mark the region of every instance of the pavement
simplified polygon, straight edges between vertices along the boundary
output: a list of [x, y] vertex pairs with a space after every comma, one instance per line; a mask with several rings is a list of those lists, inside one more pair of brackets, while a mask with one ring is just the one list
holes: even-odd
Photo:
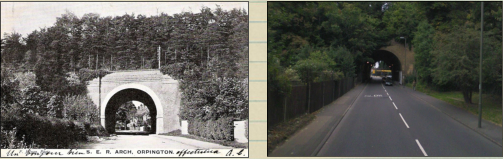
[[185, 137], [158, 135], [153, 134], [149, 135], [119, 135], [115, 137], [111, 137], [110, 140], [102, 140], [97, 143], [93, 143], [83, 146], [83, 149], [148, 149], [146, 148], [155, 149], [232, 149], [232, 147], [224, 146], [218, 144], [186, 138]]
[[348, 157], [383, 156], [387, 157], [394, 156], [409, 157], [418, 156], [502, 156], [501, 138], [502, 132], [501, 127], [487, 121], [482, 122], [482, 128], [476, 128], [477, 116], [437, 99], [398, 85], [392, 86], [385, 86], [381, 84], [381, 80], [375, 80], [368, 84], [361, 84], [334, 102], [324, 107], [314, 120], [303, 129], [296, 133], [273, 151], [269, 156], [281, 157], [292, 156], [344, 156]]

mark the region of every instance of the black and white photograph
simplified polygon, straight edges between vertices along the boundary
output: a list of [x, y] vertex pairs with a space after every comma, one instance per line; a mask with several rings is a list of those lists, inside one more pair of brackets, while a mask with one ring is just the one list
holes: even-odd
[[249, 12], [248, 2], [1, 2], [1, 157], [248, 157], [249, 133]]

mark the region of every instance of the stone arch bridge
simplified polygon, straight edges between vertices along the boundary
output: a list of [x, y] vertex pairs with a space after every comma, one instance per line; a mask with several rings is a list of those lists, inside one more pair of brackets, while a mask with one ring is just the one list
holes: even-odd
[[[415, 73], [414, 65], [415, 63], [414, 54], [414, 48], [409, 49], [410, 41], [407, 41], [407, 45], [391, 40], [388, 46], [383, 47], [373, 52], [371, 56], [375, 61], [382, 61], [391, 67], [393, 79], [401, 83], [402, 79], [400, 78], [402, 74], [406, 76], [411, 75]], [[365, 69], [366, 76], [370, 77], [370, 65]]]
[[90, 81], [87, 87], [89, 95], [94, 103], [99, 107], [100, 111], [101, 125], [110, 133], [114, 133], [116, 121], [115, 115], [120, 105], [126, 102], [134, 100], [141, 102], [149, 109], [151, 120], [151, 126], [152, 128], [149, 133], [154, 134], [168, 133], [169, 132], [180, 129], [180, 120], [179, 115], [181, 94], [178, 88], [178, 81], [173, 79], [167, 75], [163, 75], [159, 70], [136, 70], [132, 71], [120, 71], [114, 72], [105, 76], [101, 79], [101, 91], [100, 88], [99, 79], [97, 78]]

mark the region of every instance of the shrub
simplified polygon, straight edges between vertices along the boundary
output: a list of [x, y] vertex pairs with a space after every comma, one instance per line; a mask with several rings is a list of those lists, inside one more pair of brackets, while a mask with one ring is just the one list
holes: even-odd
[[36, 77], [35, 73], [31, 72], [19, 72], [14, 74], [16, 80], [19, 81], [18, 90], [21, 90], [30, 86], [36, 86]]
[[5, 130], [3, 126], [1, 126], [1, 131], [0, 129], [1, 134], [0, 139], [1, 143], [0, 148], [3, 149], [23, 149], [38, 148], [39, 146], [33, 143], [31, 144], [24, 142], [24, 138], [20, 140], [17, 139], [17, 132], [16, 128], [14, 128], [11, 130]]
[[33, 114], [28, 114], [24, 117], [20, 117], [19, 115], [2, 115], [2, 133], [6, 133], [10, 131], [15, 131], [10, 133], [15, 133], [15, 137], [17, 141], [20, 141], [34, 145], [39, 145], [38, 148], [66, 148], [73, 143], [79, 141], [86, 141], [86, 136], [91, 132], [93, 132], [93, 127], [96, 127], [98, 134], [103, 134], [105, 128], [91, 125], [90, 130], [86, 130], [86, 123], [73, 121], [71, 120], [46, 117]]
[[237, 119], [248, 119], [248, 85], [247, 81], [234, 78], [218, 78], [207, 82], [183, 82], [182, 86], [183, 92], [182, 99], [183, 103], [180, 114], [181, 118], [185, 120], [196, 118], [200, 118], [203, 120], [215, 120], [221, 117], [233, 117]]
[[[162, 66], [160, 70], [162, 74], [167, 74], [177, 80], [183, 79], [184, 80], [190, 80], [188, 79], [189, 77], [187, 76], [198, 76], [190, 73], [190, 72], [198, 67], [194, 64], [189, 62], [178, 62], [180, 63], [176, 63], [170, 64], [166, 66]], [[198, 71], [194, 72], [191, 73], [198, 73], [199, 76], [200, 72]]]
[[233, 132], [234, 134], [233, 118], [229, 117], [223, 117], [225, 118], [220, 118], [216, 120], [210, 120], [204, 121], [198, 118], [190, 120], [189, 123], [188, 129], [189, 133], [190, 134], [204, 138], [214, 140], [220, 140], [233, 141], [234, 139]]
[[94, 79], [99, 77], [100, 74], [102, 78], [103, 77], [111, 72], [103, 70], [98, 70], [84, 69], [80, 69], [78, 73], [78, 77], [79, 77], [81, 82], [86, 82]]
[[95, 124], [99, 124], [100, 119], [99, 117], [99, 113], [100, 113], [97, 107], [87, 95], [68, 95], [63, 98], [63, 117], [67, 119], [76, 120]]
[[37, 86], [28, 86], [22, 90], [21, 89], [20, 94], [17, 98], [17, 99], [23, 107], [21, 107], [21, 111], [22, 115], [29, 113], [32, 114], [38, 114], [44, 116], [46, 115], [48, 111], [48, 107], [47, 106], [52, 96], [50, 93], [41, 90], [41, 88]]
[[13, 71], [11, 68], [7, 67], [2, 63], [1, 68], [1, 110], [9, 109], [10, 105], [17, 102], [16, 97], [18, 93], [18, 89], [17, 88], [20, 82], [15, 78], [14, 77]]
[[109, 135], [105, 128], [102, 126], [98, 124], [93, 124], [85, 123], [90, 126], [88, 128], [86, 125], [86, 132], [87, 132], [89, 136], [109, 136]]

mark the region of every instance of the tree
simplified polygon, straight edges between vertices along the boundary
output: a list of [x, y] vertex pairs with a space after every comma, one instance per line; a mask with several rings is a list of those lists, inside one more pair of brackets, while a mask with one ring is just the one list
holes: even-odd
[[2, 46], [2, 50], [1, 54], [2, 58], [2, 62], [16, 64], [20, 63], [23, 60], [26, 49], [24, 42], [22, 38], [22, 35], [16, 32], [14, 32], [10, 34], [4, 32], [4, 38], [6, 39], [2, 39], [3, 44]]
[[37, 67], [35, 67], [35, 73], [37, 78], [36, 82], [39, 87], [44, 91], [56, 93], [63, 93], [63, 88], [67, 85], [67, 81], [65, 79], [66, 73], [71, 69], [64, 66], [68, 63], [65, 62], [64, 54], [68, 53], [68, 35], [66, 34], [66, 30], [62, 27], [55, 26], [47, 29], [47, 31], [43, 31], [40, 40], [39, 45], [45, 46], [38, 49], [41, 53], [40, 59], [37, 62]]
[[421, 2], [392, 2], [390, 7], [384, 14], [383, 20], [387, 23], [386, 29], [391, 38], [393, 38], [397, 41], [404, 42], [400, 40], [399, 41], [399, 37], [406, 36], [409, 41], [414, 39], [414, 34], [413, 34], [416, 30], [416, 26], [424, 19], [426, 19], [419, 8], [417, 7], [418, 3], [423, 3]]
[[434, 48], [435, 44], [434, 39], [435, 31], [431, 25], [425, 20], [423, 20], [418, 24], [417, 30], [414, 34], [415, 38], [412, 41], [412, 45], [416, 48], [414, 49], [415, 53], [414, 57], [415, 59], [415, 63], [414, 65], [417, 71], [420, 80], [424, 82], [430, 83], [432, 82], [431, 73], [433, 68], [431, 54]]
[[[471, 99], [473, 90], [477, 90], [479, 73], [480, 32], [475, 29], [461, 26], [459, 27], [452, 28], [452, 32], [447, 34], [436, 34], [438, 35], [436, 39], [437, 44], [432, 54], [434, 56], [433, 65], [438, 66], [433, 69], [433, 80], [436, 84], [441, 85], [452, 84], [461, 90], [465, 103], [472, 103]], [[485, 33], [483, 52], [483, 68], [487, 68], [483, 71], [483, 76], [492, 78], [486, 80], [493, 81], [498, 78], [497, 72], [486, 69], [498, 69], [494, 67], [501, 67], [501, 47], [494, 36], [490, 36], [490, 33]], [[492, 60], [498, 58], [498, 62]], [[492, 71], [491, 75], [487, 74]]]
[[119, 121], [120, 121], [126, 124], [135, 117], [135, 116], [137, 112], [136, 106], [134, 105], [132, 101], [130, 101], [125, 103], [120, 106], [119, 107], [116, 113], [116, 120]]
[[294, 68], [297, 72], [301, 81], [307, 84], [314, 82], [315, 79], [322, 75], [323, 71], [328, 70], [331, 65], [335, 65], [335, 62], [330, 59], [326, 53], [318, 51], [311, 54], [310, 58], [298, 61], [294, 67]]

